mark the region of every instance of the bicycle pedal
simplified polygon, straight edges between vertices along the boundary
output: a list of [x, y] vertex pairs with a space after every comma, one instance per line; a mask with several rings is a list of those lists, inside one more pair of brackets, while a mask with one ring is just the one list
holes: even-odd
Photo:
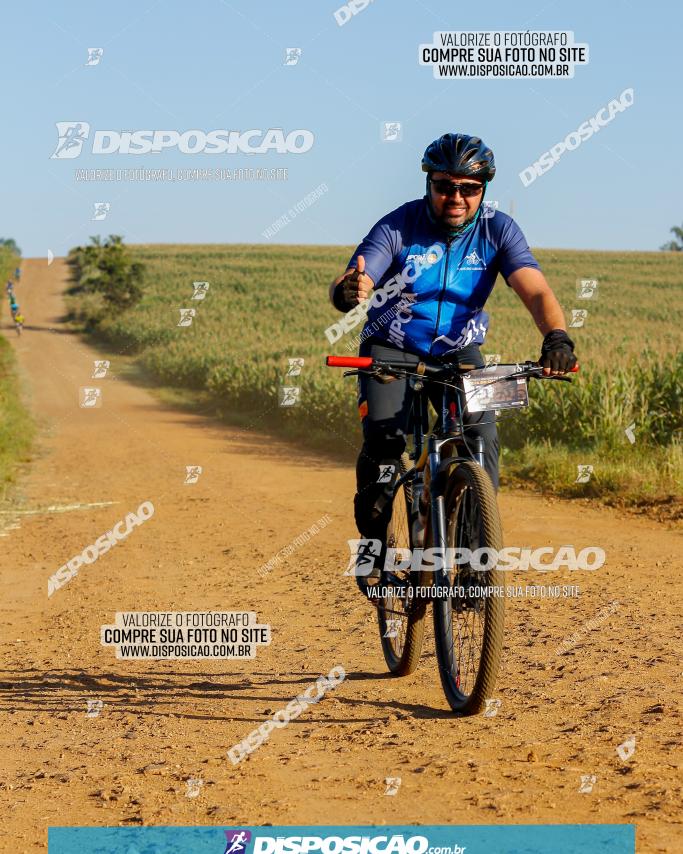
[[373, 584], [368, 584], [366, 577], [356, 577], [356, 582], [360, 591], [370, 604], [377, 608], [379, 608], [381, 604], [381, 598], [372, 594], [374, 588], [379, 589], [380, 583], [379, 581]]

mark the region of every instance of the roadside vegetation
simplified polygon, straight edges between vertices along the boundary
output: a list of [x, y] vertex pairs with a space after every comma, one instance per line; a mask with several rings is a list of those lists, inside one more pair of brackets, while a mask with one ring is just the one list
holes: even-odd
[[99, 236], [92, 237], [89, 245], [74, 247], [68, 254], [66, 262], [70, 269], [72, 285], [68, 293], [76, 298], [71, 304], [80, 319], [86, 320], [91, 327], [95, 327], [103, 320], [135, 306], [143, 296], [142, 285], [144, 265], [132, 259], [129, 248], [124, 244], [121, 236], [111, 235], [103, 241]]
[[[5, 335], [0, 335], [0, 502], [6, 498], [12, 485], [15, 481], [18, 467], [29, 459], [29, 453], [34, 432], [34, 425], [22, 399], [19, 377], [12, 347]], [[14, 277], [14, 272], [21, 262], [18, 248], [13, 239], [1, 239], [0, 244], [0, 280], [2, 284], [3, 302], [0, 319], [4, 332], [11, 332], [13, 325], [5, 289], [6, 282]], [[21, 283], [14, 292], [20, 291]]]
[[[350, 345], [360, 326], [330, 345], [324, 330], [341, 317], [327, 302], [328, 283], [346, 266], [352, 247], [229, 245], [158, 245], [126, 247], [116, 244], [76, 250], [68, 257], [76, 278], [72, 311], [116, 352], [135, 355], [137, 364], [163, 386], [186, 390], [184, 397], [199, 401], [235, 422], [301, 439], [310, 445], [353, 456], [361, 437], [353, 381], [324, 366], [324, 354], [356, 352]], [[573, 310], [587, 311], [582, 326], [571, 329], [582, 369], [573, 383], [531, 383], [529, 410], [500, 418], [503, 482], [532, 486], [560, 496], [597, 498], [611, 503], [652, 507], [678, 507], [683, 479], [683, 362], [679, 316], [683, 292], [683, 267], [679, 253], [604, 252], [539, 250], [536, 254], [570, 321]], [[492, 324], [484, 352], [499, 355], [504, 363], [538, 357], [541, 337], [513, 292], [500, 279], [488, 304]], [[300, 386], [300, 401], [292, 407], [279, 406], [283, 386]], [[109, 274], [98, 253], [116, 252], [115, 274]], [[300, 376], [288, 376], [288, 359], [305, 359]], [[580, 298], [582, 280], [598, 281], [591, 298]], [[593, 466], [590, 481], [577, 483], [579, 465]], [[195, 282], [210, 283], [203, 299], [193, 299]], [[195, 310], [189, 325], [178, 325], [185, 309]]]

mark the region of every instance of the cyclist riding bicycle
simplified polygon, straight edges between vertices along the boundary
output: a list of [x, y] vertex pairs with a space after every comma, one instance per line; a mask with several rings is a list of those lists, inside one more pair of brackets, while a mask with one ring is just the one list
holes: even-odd
[[[567, 335], [564, 314], [517, 224], [510, 216], [483, 204], [487, 186], [496, 172], [493, 152], [478, 137], [448, 132], [428, 145], [421, 162], [426, 174], [426, 195], [391, 211], [374, 225], [352, 256], [345, 272], [330, 285], [330, 300], [339, 311], [348, 312], [370, 298], [358, 355], [395, 360], [400, 353], [438, 361], [484, 367], [480, 351], [488, 326], [488, 314], [483, 310], [499, 273], [518, 295], [543, 335], [540, 360], [545, 375], [563, 375], [575, 365], [574, 344]], [[412, 390], [407, 379], [380, 380], [361, 373], [358, 379], [358, 404], [364, 439], [356, 466], [357, 490], [354, 500], [355, 519], [361, 537], [384, 540], [391, 515], [391, 496], [399, 471], [399, 459], [405, 449]], [[464, 411], [465, 438], [481, 436], [484, 442], [484, 463], [494, 485], [498, 489], [498, 441], [494, 412], [470, 414]]]

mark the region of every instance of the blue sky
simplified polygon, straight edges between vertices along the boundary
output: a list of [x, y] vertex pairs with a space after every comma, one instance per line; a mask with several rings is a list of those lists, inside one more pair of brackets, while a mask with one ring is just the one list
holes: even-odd
[[[129, 242], [357, 243], [381, 215], [424, 192], [419, 162], [427, 142], [449, 130], [479, 134], [494, 150], [499, 171], [487, 195], [517, 219], [533, 247], [654, 250], [669, 237], [668, 228], [683, 221], [681, 171], [677, 163], [682, 135], [679, 86], [681, 9], [671, 3], [650, 2], [647, 7], [623, 0], [608, 3], [529, 0], [456, 5], [446, 0], [375, 0], [340, 28], [333, 15], [341, 0], [299, 0], [295, 3], [200, 0], [196, 3], [125, 1], [114, 4], [21, 2], [4, 9], [5, 32], [16, 34], [3, 44], [5, 126], [12, 129], [0, 142], [3, 194], [0, 235], [15, 237], [26, 256], [60, 255], [92, 234], [121, 233]], [[589, 43], [591, 63], [576, 68], [573, 80], [438, 80], [418, 60], [418, 44], [431, 42], [434, 30], [573, 30], [576, 42]], [[176, 150], [154, 155], [93, 155], [86, 144], [78, 159], [49, 159], [56, 146], [58, 121], [84, 121], [94, 129], [132, 130], [309, 129], [316, 139], [307, 154], [184, 155]], [[90, 168], [288, 168], [287, 182], [76, 183], [74, 170]], [[518, 174], [628, 87], [634, 90], [634, 104], [526, 188]], [[322, 182], [329, 191], [268, 241], [263, 230]], [[390, 143], [381, 140], [382, 121], [402, 122], [402, 141]], [[111, 203], [106, 222], [92, 222], [95, 201]], [[105, 48], [98, 66], [85, 66], [89, 46]], [[303, 49], [297, 66], [283, 64], [287, 47]]]

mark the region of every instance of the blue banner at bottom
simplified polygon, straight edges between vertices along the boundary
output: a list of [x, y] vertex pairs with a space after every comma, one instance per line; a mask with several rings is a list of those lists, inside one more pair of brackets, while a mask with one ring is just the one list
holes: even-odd
[[635, 826], [611, 824], [602, 825], [568, 824], [563, 825], [515, 825], [447, 826], [443, 825], [321, 826], [277, 826], [226, 828], [222, 827], [158, 827], [50, 828], [48, 832], [48, 854], [635, 854]]

